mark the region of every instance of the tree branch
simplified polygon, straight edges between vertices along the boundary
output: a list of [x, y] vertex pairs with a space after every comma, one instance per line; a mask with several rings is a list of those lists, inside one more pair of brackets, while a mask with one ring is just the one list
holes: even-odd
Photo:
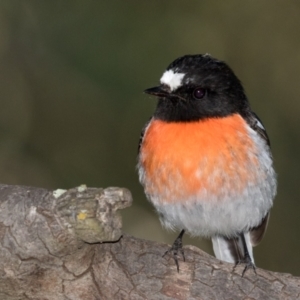
[[241, 278], [242, 267], [233, 272], [231, 264], [221, 262], [192, 246], [185, 247], [186, 262], [180, 262], [180, 270], [178, 274], [172, 258], [161, 256], [169, 246], [128, 236], [121, 237], [121, 220], [117, 210], [130, 206], [132, 201], [131, 195], [128, 190], [120, 188], [99, 189], [82, 186], [67, 191], [63, 190], [49, 191], [37, 188], [17, 186], [0, 185], [0, 299], [8, 300], [19, 299], [130, 299], [298, 299], [300, 292], [300, 279], [287, 274], [276, 273], [257, 269], [257, 276], [250, 270]]

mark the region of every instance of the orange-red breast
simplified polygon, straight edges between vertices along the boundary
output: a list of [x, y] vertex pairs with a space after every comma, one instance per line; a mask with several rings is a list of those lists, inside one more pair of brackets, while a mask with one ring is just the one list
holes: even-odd
[[158, 97], [158, 103], [154, 114], [143, 130], [140, 140], [138, 162], [139, 179], [144, 187], [147, 197], [157, 210], [161, 223], [169, 229], [182, 231], [168, 252], [172, 252], [178, 269], [177, 255], [179, 250], [184, 256], [181, 237], [185, 231], [194, 236], [202, 236], [211, 238], [215, 255], [219, 259], [237, 264], [242, 263], [246, 264], [243, 274], [249, 268], [255, 269], [252, 248], [260, 242], [267, 226], [269, 214], [276, 192], [277, 183], [267, 134], [264, 127], [250, 106], [241, 83], [227, 64], [207, 55], [187, 55], [179, 58], [170, 64], [160, 79], [160, 85], [146, 90], [145, 93]]

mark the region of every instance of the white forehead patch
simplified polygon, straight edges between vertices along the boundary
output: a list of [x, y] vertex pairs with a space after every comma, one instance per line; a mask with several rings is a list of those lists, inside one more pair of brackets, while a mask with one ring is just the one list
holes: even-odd
[[166, 71], [165, 71], [160, 80], [161, 84], [164, 84], [169, 86], [172, 92], [178, 88], [182, 85], [182, 80], [185, 75], [184, 73], [176, 73], [171, 69]]

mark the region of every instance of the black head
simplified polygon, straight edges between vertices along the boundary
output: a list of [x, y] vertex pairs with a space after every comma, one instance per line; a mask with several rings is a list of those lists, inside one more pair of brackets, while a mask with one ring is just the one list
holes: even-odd
[[157, 96], [159, 100], [154, 116], [155, 118], [171, 122], [185, 121], [184, 122], [194, 121], [210, 117], [224, 117], [236, 113], [245, 114], [249, 109], [249, 105], [240, 81], [229, 67], [223, 62], [213, 58], [209, 54], [203, 55], [187, 55], [177, 59], [169, 65], [160, 80], [161, 85], [156, 87], [145, 90], [145, 93]]

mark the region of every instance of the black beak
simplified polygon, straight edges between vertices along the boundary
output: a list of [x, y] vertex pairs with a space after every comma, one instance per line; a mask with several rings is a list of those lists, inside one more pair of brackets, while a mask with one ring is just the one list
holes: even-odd
[[167, 89], [163, 86], [158, 86], [156, 87], [150, 88], [145, 90], [144, 93], [160, 97], [166, 97], [170, 95], [170, 92], [166, 90]]

